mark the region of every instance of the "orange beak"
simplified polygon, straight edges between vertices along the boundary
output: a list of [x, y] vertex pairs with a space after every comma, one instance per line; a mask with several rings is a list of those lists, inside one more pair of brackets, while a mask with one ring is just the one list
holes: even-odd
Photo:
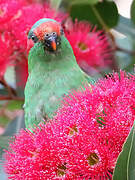
[[56, 42], [54, 41], [52, 41], [51, 44], [53, 50], [56, 51]]

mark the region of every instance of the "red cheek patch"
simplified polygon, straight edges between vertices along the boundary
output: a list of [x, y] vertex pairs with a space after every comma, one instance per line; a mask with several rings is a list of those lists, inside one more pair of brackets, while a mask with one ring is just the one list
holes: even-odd
[[34, 45], [34, 43], [32, 39], [28, 39], [27, 42], [27, 52], [28, 54], [30, 50]]

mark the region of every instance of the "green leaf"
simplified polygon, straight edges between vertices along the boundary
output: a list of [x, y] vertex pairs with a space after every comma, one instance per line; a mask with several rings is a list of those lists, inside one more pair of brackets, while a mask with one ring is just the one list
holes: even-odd
[[60, 5], [62, 1], [63, 0], [51, 0], [51, 7], [57, 10], [58, 10]]
[[135, 174], [135, 124], [134, 124], [126, 141], [123, 147], [123, 149], [119, 156], [117, 160], [117, 162], [114, 172], [113, 176], [113, 180], [134, 180]]
[[[126, 66], [125, 70], [130, 72], [133, 73], [134, 73], [134, 68], [135, 60], [135, 56], [133, 55], [131, 57], [130, 61], [131, 60], [127, 67]], [[135, 47], [135, 43], [134, 39], [130, 39], [132, 40], [131, 45], [132, 45], [132, 49], [130, 50], [134, 51]], [[130, 60], [129, 59], [127, 57], [126, 61]]]
[[7, 109], [10, 110], [22, 109], [24, 102], [22, 101], [18, 101], [12, 100], [11, 102], [10, 100], [7, 106]]
[[117, 7], [115, 3], [109, 1], [109, 2], [105, 0], [106, 1], [100, 2], [94, 5], [90, 5], [89, 3], [85, 4], [79, 3], [81, 4], [71, 4], [70, 9], [69, 7], [69, 12], [73, 20], [75, 20], [77, 18], [79, 20], [86, 20], [98, 26], [98, 28], [102, 28], [106, 29], [111, 28], [117, 25], [119, 17]]
[[[124, 52], [118, 51], [116, 52], [117, 62], [117, 63], [120, 69], [123, 69], [129, 72], [134, 67], [132, 63], [132, 57], [130, 54]], [[130, 38], [129, 37], [119, 38], [117, 36], [116, 42], [117, 46], [127, 50], [128, 51], [132, 51], [132, 42]], [[132, 64], [132, 67], [130, 67], [131, 65]]]
[[128, 172], [127, 176], [128, 174], [128, 179], [133, 180], [134, 180], [135, 176], [135, 127], [133, 127], [133, 132], [132, 141], [132, 145], [130, 149], [130, 155], [129, 153], [130, 156], [128, 160]]
[[131, 12], [130, 10], [131, 15], [131, 19], [135, 25], [135, 0], [133, 0], [131, 7]]
[[[11, 121], [12, 117], [14, 118], [15, 112], [17, 115], [17, 111], [22, 109], [24, 103], [23, 101], [19, 101], [11, 100], [12, 101], [7, 101], [7, 102], [6, 106], [5, 104], [0, 104], [0, 110], [2, 111], [3, 108], [3, 112], [2, 114], [1, 112], [0, 119], [0, 124], [3, 128], [4, 127]], [[11, 113], [13, 113], [11, 114], [14, 115], [9, 117], [8, 112]], [[8, 111], [7, 114], [3, 113], [5, 112]]]
[[72, 6], [74, 4], [95, 4], [99, 2], [99, 0], [68, 0], [71, 1]]

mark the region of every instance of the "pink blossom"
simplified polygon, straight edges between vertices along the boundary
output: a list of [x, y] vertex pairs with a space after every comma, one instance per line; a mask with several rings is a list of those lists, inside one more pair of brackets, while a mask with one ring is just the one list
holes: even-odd
[[127, 74], [121, 71], [120, 76], [116, 73], [106, 79], [100, 80], [95, 86], [87, 87], [81, 91], [73, 92], [64, 98], [62, 102], [62, 106], [58, 111], [53, 121], [51, 121], [45, 124], [40, 124], [39, 128], [36, 128], [33, 133], [26, 131], [21, 131], [13, 143], [10, 144], [10, 147], [6, 154], [6, 171], [9, 175], [11, 179], [66, 179], [104, 179], [108, 178], [111, 179], [117, 158], [122, 149], [123, 144], [133, 124], [135, 116], [135, 76]]
[[7, 173], [11, 175], [9, 179], [21, 180], [19, 179], [51, 179], [58, 178], [56, 177], [63, 173], [62, 172], [65, 164], [65, 157], [67, 152], [66, 147], [64, 150], [64, 146], [62, 137], [58, 135], [53, 133], [53, 127], [56, 128], [52, 125], [48, 124], [45, 126], [46, 125], [39, 127], [41, 128], [37, 128], [33, 134], [31, 132], [22, 130], [18, 136], [16, 138], [15, 142], [11, 144], [10, 145], [10, 149], [6, 154], [6, 158], [8, 161], [6, 165], [6, 169]]
[[[67, 133], [67, 129], [73, 124], [75, 126], [80, 127], [84, 126], [84, 129], [79, 129], [82, 133], [86, 128], [92, 129], [93, 133], [100, 134], [102, 143], [109, 143], [106, 145], [111, 147], [110, 148], [115, 155], [117, 157], [128, 134], [133, 124], [135, 116], [135, 94], [134, 96], [135, 90], [135, 77], [131, 75], [127, 75], [121, 71], [120, 76], [117, 73], [113, 73], [112, 77], [107, 77], [109, 78], [101, 80], [95, 85], [97, 86], [93, 86], [91, 91], [87, 86], [85, 91], [79, 92], [73, 92], [69, 97], [65, 97], [63, 102], [63, 106], [58, 112], [56, 118], [61, 123], [60, 127], [62, 127], [64, 132]], [[101, 135], [103, 133], [103, 138]]]
[[0, 3], [0, 30], [6, 31], [4, 30], [8, 28], [8, 26], [9, 22], [13, 21], [13, 20], [17, 15], [19, 13], [19, 9], [22, 7], [23, 3], [23, 1], [17, 0], [19, 1], [15, 0], [1, 0]]
[[75, 25], [70, 23], [71, 26], [66, 30], [65, 31], [66, 36], [70, 43], [73, 49], [74, 53], [75, 56], [78, 63], [84, 70], [89, 71], [91, 67], [92, 68], [100, 68], [108, 66], [111, 62], [112, 58], [112, 52], [106, 35], [100, 30], [98, 30], [97, 32], [96, 27], [94, 27], [87, 22], [80, 21], [80, 22], [75, 21]]
[[[5, 33], [0, 33], [0, 79], [4, 74], [5, 72], [7, 67], [10, 66], [11, 66], [12, 63], [11, 59], [12, 59], [13, 48], [12, 50], [12, 43], [9, 42], [7, 38], [4, 34]], [[11, 44], [11, 48], [10, 46]]]
[[[26, 64], [27, 54], [27, 36], [29, 31], [34, 23], [38, 20], [45, 17], [51, 18], [55, 19], [60, 22], [64, 20], [67, 16], [67, 14], [61, 12], [57, 12], [53, 9], [52, 9], [48, 3], [46, 3], [42, 4], [34, 1], [22, 0], [1, 0], [0, 3], [0, 26], [1, 36], [3, 36], [3, 32], [6, 37], [7, 37], [5, 42], [7, 47], [7, 49], [5, 52], [5, 47], [4, 49], [1, 44], [1, 50], [4, 55], [2, 56], [0, 61], [1, 69], [1, 75], [4, 75], [6, 68], [11, 64], [18, 67], [20, 65]], [[26, 81], [28, 73], [27, 70], [27, 64], [26, 66], [19, 67], [23, 70], [20, 72], [25, 74], [19, 76], [24, 77], [22, 85], [23, 84], [24, 85]], [[12, 48], [12, 53], [11, 51]]]
[[[20, 11], [20, 13], [16, 19], [15, 19], [13, 23], [11, 23], [11, 31], [14, 36], [16, 40], [16, 46], [18, 47], [18, 51], [25, 52], [26, 54], [27, 44], [27, 36], [29, 31], [35, 22], [42, 18], [47, 17], [45, 18], [50, 18], [55, 19], [60, 22], [68, 15], [60, 12], [56, 13], [55, 10], [51, 9], [48, 3], [43, 5], [39, 3], [34, 3], [27, 6], [23, 6]], [[32, 17], [31, 15], [32, 13]]]

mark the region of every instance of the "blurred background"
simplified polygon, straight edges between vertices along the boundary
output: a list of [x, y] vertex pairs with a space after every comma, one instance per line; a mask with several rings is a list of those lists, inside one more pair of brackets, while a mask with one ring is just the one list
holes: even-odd
[[0, 160], [1, 164], [0, 169], [0, 179], [7, 179], [2, 167], [3, 161], [3, 155], [4, 149], [7, 149], [9, 140], [14, 134], [18, 133], [21, 128], [25, 128], [23, 107], [24, 101], [24, 90], [28, 75], [28, 64], [27, 66], [29, 48], [27, 46], [27, 35], [32, 25], [41, 18], [49, 17], [55, 19], [62, 24], [65, 34], [73, 49], [77, 62], [82, 69], [96, 80], [103, 77], [106, 77], [106, 74], [122, 69], [130, 73], [134, 73], [135, 55], [135, 0], [82, 0], [7, 0], [1, 0], [0, 3]]

